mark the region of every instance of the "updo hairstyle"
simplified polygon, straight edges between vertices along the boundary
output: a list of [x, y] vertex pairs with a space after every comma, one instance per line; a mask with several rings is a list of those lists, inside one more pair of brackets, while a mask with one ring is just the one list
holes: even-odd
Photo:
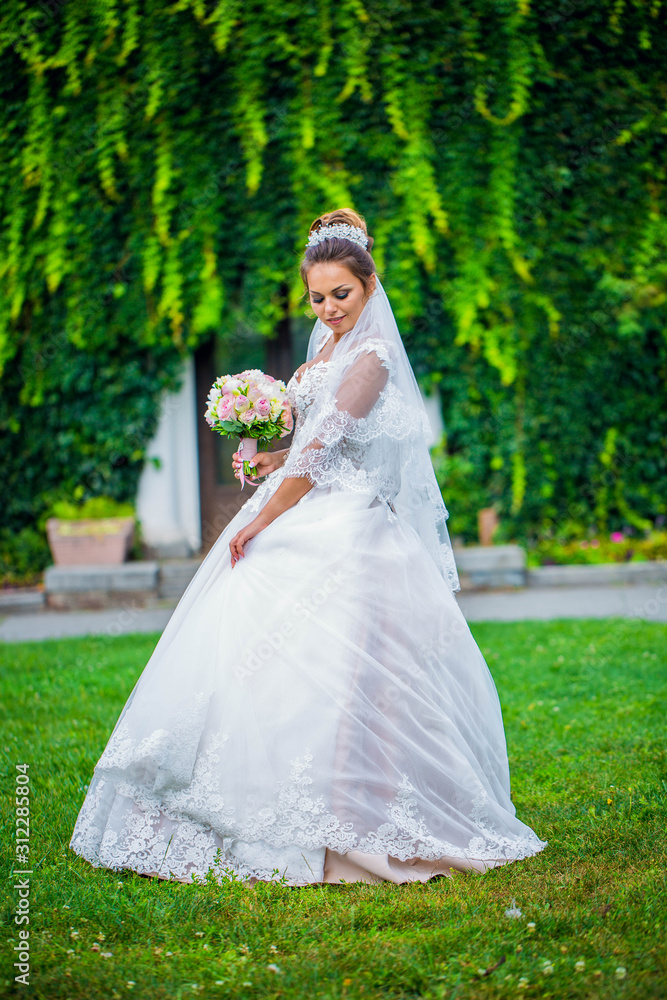
[[366, 249], [361, 246], [346, 239], [337, 237], [328, 238], [315, 245], [306, 249], [300, 265], [300, 272], [304, 285], [304, 295], [308, 295], [308, 272], [314, 264], [334, 262], [348, 268], [352, 274], [362, 282], [366, 296], [370, 295], [370, 278], [376, 272], [375, 263], [370, 253], [374, 240], [369, 236], [364, 218], [353, 210], [348, 208], [343, 208], [321, 215], [310, 225], [309, 234], [331, 224], [346, 224], [360, 228], [368, 238], [368, 245]]

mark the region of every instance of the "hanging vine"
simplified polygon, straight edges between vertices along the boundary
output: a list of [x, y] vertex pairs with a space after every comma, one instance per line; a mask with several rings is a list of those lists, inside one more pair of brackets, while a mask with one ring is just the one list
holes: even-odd
[[[551, 493], [540, 498], [545, 443], [534, 446], [535, 358], [575, 361], [572, 330], [581, 326], [593, 300], [603, 312], [606, 338], [634, 338], [640, 353], [644, 339], [663, 329], [667, 297], [664, 134], [667, 123], [663, 98], [667, 57], [664, 3], [610, 0], [591, 6], [523, 0], [450, 0], [441, 6], [404, 0], [321, 0], [307, 8], [294, 0], [249, 6], [231, 0], [76, 0], [37, 6], [27, 0], [6, 0], [0, 12], [0, 137], [0, 371], [6, 389], [0, 424], [13, 441], [56, 413], [50, 366], [26, 363], [33, 350], [42, 358], [52, 345], [94, 373], [106, 351], [143, 359], [149, 398], [156, 400], [184, 354], [242, 321], [269, 336], [287, 308], [294, 313], [303, 309], [295, 265], [309, 221], [323, 211], [349, 203], [365, 214], [376, 240], [374, 252], [415, 357], [422, 355], [443, 386], [456, 366], [512, 415], [497, 438], [482, 505], [498, 501], [515, 526], [525, 517], [535, 530], [558, 514]], [[8, 506], [12, 526], [29, 525], [44, 508], [46, 494], [75, 480], [86, 459], [64, 409], [57, 417], [71, 457], [41, 492]], [[125, 446], [122, 420], [114, 432], [116, 453], [132, 455], [132, 474], [114, 480], [119, 495], [133, 493], [152, 422]], [[616, 511], [654, 507], [667, 471], [659, 461], [650, 492], [616, 500]], [[452, 423], [469, 434], [464, 399], [451, 391]], [[595, 451], [601, 454], [606, 428], [596, 429]], [[574, 485], [581, 465], [567, 474]]]

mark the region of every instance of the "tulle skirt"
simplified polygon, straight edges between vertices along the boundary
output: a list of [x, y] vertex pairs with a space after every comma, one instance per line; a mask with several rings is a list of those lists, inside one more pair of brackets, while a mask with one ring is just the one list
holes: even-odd
[[518, 817], [511, 801], [507, 752], [500, 705], [493, 679], [454, 597], [417, 533], [384, 503], [369, 495], [315, 488], [246, 545], [246, 555], [232, 570], [228, 542], [257, 512], [247, 503], [222, 533], [193, 578], [126, 703], [91, 780], [73, 832], [70, 848], [96, 866], [188, 881], [213, 869], [218, 879], [281, 880], [290, 885], [350, 881], [422, 881], [455, 868], [481, 870], [534, 855], [546, 846]]

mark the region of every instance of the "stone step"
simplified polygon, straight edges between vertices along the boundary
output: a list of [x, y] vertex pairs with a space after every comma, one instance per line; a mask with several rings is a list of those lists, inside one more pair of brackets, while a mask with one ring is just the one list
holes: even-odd
[[180, 599], [202, 562], [202, 558], [194, 558], [190, 559], [164, 560], [160, 562], [158, 597], [165, 598]]
[[44, 573], [44, 587], [47, 607], [54, 609], [101, 609], [120, 605], [129, 600], [133, 606], [145, 606], [158, 600], [179, 601], [201, 563], [200, 558], [159, 561], [139, 561], [113, 565], [102, 565], [50, 566]]
[[593, 565], [567, 565], [545, 566], [529, 569], [527, 573], [527, 586], [586, 586], [616, 584], [641, 584], [655, 582], [667, 583], [667, 559], [643, 562], [608, 563]]
[[45, 594], [42, 589], [25, 587], [5, 590], [0, 590], [0, 614], [5, 613], [12, 613], [16, 611], [29, 610], [38, 610], [45, 605]]
[[137, 561], [113, 565], [106, 564], [88, 565], [54, 565], [47, 568], [44, 574], [44, 584], [47, 607], [58, 610], [85, 609], [96, 609], [117, 606], [129, 601], [143, 607], [147, 601], [158, 596], [159, 566], [156, 561]]
[[526, 552], [521, 546], [513, 544], [502, 545], [453, 547], [453, 550], [462, 590], [487, 589], [491, 588], [526, 587]]

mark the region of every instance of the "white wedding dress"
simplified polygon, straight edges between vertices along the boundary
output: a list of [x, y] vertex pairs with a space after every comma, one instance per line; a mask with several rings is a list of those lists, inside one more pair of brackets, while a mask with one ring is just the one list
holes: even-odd
[[[452, 570], [444, 575], [417, 531], [357, 463], [355, 475], [339, 481], [331, 470], [354, 466], [355, 447], [336, 453], [333, 433], [314, 488], [245, 545], [246, 556], [231, 568], [229, 541], [260, 509], [290, 470], [289, 461], [261, 484], [219, 537], [188, 587], [129, 698], [91, 779], [71, 840], [71, 848], [93, 865], [188, 881], [214, 868], [218, 878], [283, 879], [290, 885], [348, 881], [422, 881], [453, 868], [482, 870], [536, 854], [546, 846], [516, 815], [511, 799], [506, 745], [499, 700], [490, 672], [453, 595]], [[308, 440], [308, 418], [340, 362], [310, 366], [287, 386], [298, 419], [290, 456], [300, 440]], [[397, 424], [391, 383], [373, 393], [372, 416]], [[375, 338], [361, 346], [361, 355], [391, 368], [390, 353]], [[370, 417], [346, 415], [346, 434], [355, 423], [359, 441], [367, 440]]]

